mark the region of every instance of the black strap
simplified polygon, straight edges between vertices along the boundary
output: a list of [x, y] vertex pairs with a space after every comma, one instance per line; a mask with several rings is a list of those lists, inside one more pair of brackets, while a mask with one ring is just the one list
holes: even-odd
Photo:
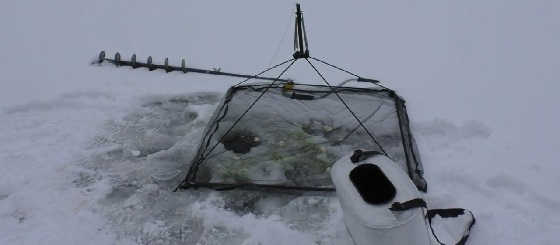
[[459, 208], [453, 208], [449, 209], [432, 209], [427, 211], [426, 217], [428, 220], [430, 228], [432, 234], [436, 240], [440, 245], [446, 245], [442, 243], [436, 235], [432, 227], [432, 220], [435, 215], [438, 215], [443, 218], [456, 217], [463, 215], [467, 212], [472, 217], [472, 221], [469, 225], [463, 236], [455, 245], [465, 245], [468, 238], [470, 234], [471, 229], [476, 222], [474, 215], [468, 210], [463, 209]]
[[350, 158], [352, 163], [356, 163], [360, 161], [366, 160], [368, 158], [377, 155], [381, 155], [383, 154], [377, 151], [363, 151], [359, 149], [357, 150], [355, 150], [353, 154]]
[[437, 214], [438, 215], [443, 218], [456, 217], [460, 216], [458, 215], [463, 215], [465, 211], [465, 209], [459, 208], [451, 208], [449, 209], [432, 209], [427, 211], [426, 217], [430, 220]]
[[422, 199], [420, 198], [416, 198], [402, 203], [396, 202], [392, 204], [391, 208], [388, 208], [392, 211], [403, 211], [408, 210], [413, 208], [417, 208], [421, 207], [426, 208], [427, 206], [426, 202]]
[[[470, 223], [463, 236], [455, 245], [465, 245], [468, 238], [470, 234], [471, 229], [476, 222], [474, 215], [468, 210], [460, 208], [452, 208], [448, 209], [435, 209], [427, 210], [426, 214], [426, 218], [428, 221], [430, 229], [432, 234], [436, 240], [440, 245], [446, 245], [439, 240], [434, 231], [432, 225], [432, 219], [437, 215], [443, 218], [453, 218], [458, 216], [463, 215], [467, 212], [472, 218], [472, 222]], [[424, 200], [420, 198], [416, 198], [402, 203], [397, 202], [393, 203], [390, 209], [392, 211], [403, 211], [408, 210], [414, 208], [427, 208], [427, 204]]]

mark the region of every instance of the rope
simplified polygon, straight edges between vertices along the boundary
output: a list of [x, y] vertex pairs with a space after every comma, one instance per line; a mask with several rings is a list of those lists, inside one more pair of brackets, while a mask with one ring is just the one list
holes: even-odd
[[294, 32], [294, 53], [297, 52], [298, 48], [296, 47], [298, 47], [297, 40], [297, 30], [298, 24], [297, 19], [296, 17]]
[[347, 70], [331, 64], [327, 62], [320, 59], [313, 57], [309, 57], [314, 60], [322, 63], [331, 67], [339, 70], [349, 74], [358, 78], [360, 78], [360, 76]]
[[309, 53], [309, 49], [307, 37], [304, 21], [303, 14], [301, 18], [301, 19], [303, 31], [303, 36], [305, 45], [305, 49], [304, 51], [302, 50], [304, 52]]
[[363, 123], [351, 109], [349, 106], [339, 94], [324, 77], [314, 65], [307, 58], [305, 59], [315, 71], [321, 78], [328, 87], [334, 92], [337, 97], [346, 108], [358, 122], [368, 135], [386, 156], [390, 158], [386, 151], [385, 151], [381, 145]]
[[[203, 141], [205, 144], [201, 146], [201, 150], [200, 157], [196, 161], [192, 163], [191, 168], [188, 173], [184, 180], [180, 185], [175, 188], [175, 191], [181, 186], [185, 184], [188, 180], [192, 178], [192, 175], [196, 176], [197, 171], [199, 164], [206, 160], [209, 155], [217, 146], [220, 142], [213, 146], [210, 151], [207, 151], [208, 147], [209, 147], [214, 134], [218, 131], [219, 127], [219, 123], [226, 115], [228, 110], [230, 97], [226, 97], [225, 101], [223, 102], [223, 106], [219, 111], [224, 113], [219, 117], [215, 126], [212, 132], [208, 135], [204, 136]], [[288, 62], [293, 61], [275, 80], [270, 86], [272, 86], [277, 79], [296, 61], [292, 58], [262, 71], [255, 76], [257, 76], [271, 70], [284, 64]], [[253, 78], [248, 78], [236, 84], [234, 87], [239, 85]], [[228, 134], [235, 125], [234, 124], [228, 131]], [[236, 123], [241, 119], [240, 117]], [[247, 113], [245, 112], [243, 115]]]
[[[279, 42], [278, 43], [276, 49], [268, 63], [268, 65], [269, 67], [277, 56], [279, 51], [280, 51], [281, 45], [283, 44], [290, 26], [291, 26], [291, 21], [290, 21], [289, 21], [284, 29], [284, 31]], [[290, 17], [290, 20], [292, 19], [291, 15]]]
[[[329, 63], [320, 59], [313, 57], [309, 57], [314, 60], [322, 63], [326, 65], [339, 70], [346, 73], [356, 77], [359, 78], [361, 78], [362, 77], [358, 75], [347, 70], [337, 66]], [[385, 89], [391, 90], [389, 88], [378, 83], [374, 85], [376, 85], [381, 87]]]
[[[273, 66], [266, 69], [255, 75], [253, 76], [255, 77], [248, 78], [242, 81], [241, 81], [234, 85], [234, 86], [238, 86], [246, 82], [251, 79], [255, 79], [256, 77], [261, 75], [269, 71], [287, 63], [291, 61], [295, 61], [294, 57], [285, 61]], [[277, 79], [280, 77], [276, 78]], [[275, 82], [274, 80], [273, 83]]]
[[[227, 133], [223, 134], [219, 141], [211, 147], [209, 151], [206, 152], [205, 156], [202, 157], [201, 161], [205, 159], [207, 155], [211, 153], [221, 142], [224, 137], [227, 136], [240, 121], [254, 106], [264, 95], [268, 90], [274, 86], [275, 82], [274, 80], [270, 85], [265, 88], [261, 93], [248, 107], [234, 122], [226, 132]], [[295, 59], [291, 59], [291, 63], [275, 78], [278, 79], [294, 64], [296, 60]]]
[[[360, 126], [359, 125], [353, 128], [348, 134], [337, 142], [336, 143], [336, 144], [340, 144], [348, 139]], [[366, 122], [372, 118], [381, 108], [383, 105], [383, 103], [381, 103], [370, 115], [365, 118], [364, 122]]]

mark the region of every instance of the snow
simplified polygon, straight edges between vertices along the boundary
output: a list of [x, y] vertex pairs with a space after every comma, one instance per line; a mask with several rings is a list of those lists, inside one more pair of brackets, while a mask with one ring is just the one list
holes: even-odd
[[[0, 9], [0, 27], [2, 31], [0, 95], [0, 244], [350, 244], [342, 219], [342, 212], [336, 197], [275, 195], [238, 191], [229, 192], [193, 191], [172, 193], [172, 182], [182, 174], [217, 99], [236, 79], [189, 74], [138, 71], [130, 69], [91, 66], [87, 63], [103, 48], [110, 54], [119, 51], [125, 58], [136, 52], [139, 60], [153, 54], [155, 63], [169, 55], [171, 64], [186, 56], [188, 65], [208, 68], [220, 66], [223, 71], [255, 72], [290, 55], [290, 31], [275, 51], [293, 11], [293, 1], [194, 2], [176, 1], [155, 5], [153, 1], [7, 1]], [[558, 244], [560, 195], [556, 187], [560, 184], [560, 170], [556, 155], [558, 145], [560, 117], [556, 113], [558, 82], [556, 68], [560, 66], [558, 2], [533, 1], [405, 2], [303, 2], [312, 54], [367, 76], [381, 80], [405, 97], [424, 164], [429, 190], [426, 199], [432, 208], [462, 207], [472, 210], [478, 220], [470, 236], [470, 244]], [[300, 64], [289, 76], [306, 79], [313, 79], [313, 73]], [[177, 97], [191, 102], [185, 106], [178, 105]]]

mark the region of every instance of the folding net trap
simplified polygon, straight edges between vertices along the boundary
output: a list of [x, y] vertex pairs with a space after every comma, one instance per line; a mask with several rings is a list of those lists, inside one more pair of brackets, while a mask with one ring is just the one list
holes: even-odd
[[[225, 189], [242, 187], [324, 191], [334, 190], [329, 171], [333, 163], [341, 157], [357, 149], [363, 149], [377, 151], [389, 157], [407, 173], [418, 189], [426, 191], [427, 185], [422, 175], [423, 169], [410, 128], [404, 100], [393, 91], [383, 86], [376, 80], [364, 78], [327, 62], [309, 55], [303, 17], [297, 7], [293, 57], [237, 84], [229, 89], [215, 111], [204, 132], [196, 155], [192, 161], [185, 178], [178, 188], [205, 187]], [[324, 85], [299, 84], [281, 78], [296, 62], [302, 60], [309, 65]], [[333, 87], [315, 64], [320, 63], [329, 67], [349, 74], [355, 77]], [[271, 82], [247, 82], [275, 68], [282, 70]], [[344, 85], [351, 81], [367, 82], [373, 85], [369, 87], [350, 87]]]
[[230, 87], [205, 130], [199, 149], [180, 188], [201, 186], [216, 188], [241, 187], [261, 187], [310, 190], [333, 190], [329, 169], [337, 159], [357, 149], [375, 150], [387, 155], [405, 170], [419, 189], [426, 190], [426, 183], [422, 176], [422, 165], [418, 156], [414, 140], [410, 132], [404, 101], [391, 90], [383, 88], [361, 88], [337, 86], [282, 83], [255, 83]]
[[[129, 60], [123, 60], [118, 52], [111, 58], [107, 58], [103, 50], [92, 64], [111, 63], [117, 66], [162, 70], [166, 72], [199, 73], [210, 75], [241, 77], [246, 79], [229, 88], [204, 131], [198, 150], [177, 190], [192, 187], [207, 187], [219, 189], [246, 187], [325, 191], [335, 190], [328, 172], [333, 163], [341, 157], [358, 149], [378, 152], [387, 156], [404, 170], [419, 190], [427, 191], [427, 184], [423, 177], [423, 169], [410, 128], [404, 100], [392, 90], [382, 85], [376, 80], [365, 78], [320, 59], [310, 56], [303, 17], [298, 3], [296, 14], [293, 57], [254, 75], [239, 74], [189, 67], [183, 58], [180, 66], [172, 66], [166, 57], [163, 64], [153, 64], [151, 55], [146, 62], [137, 61], [135, 53]], [[321, 84], [301, 84], [282, 77], [298, 61], [307, 65]], [[333, 86], [318, 68], [318, 64], [354, 77]], [[367, 83], [370, 87], [357, 87], [347, 86], [351, 82]], [[279, 72], [274, 76], [261, 76], [270, 71]]]

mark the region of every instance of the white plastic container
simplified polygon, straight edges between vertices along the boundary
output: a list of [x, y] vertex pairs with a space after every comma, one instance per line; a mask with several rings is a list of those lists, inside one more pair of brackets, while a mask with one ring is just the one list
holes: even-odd
[[[357, 163], [352, 163], [349, 155], [338, 160], [333, 166], [331, 170], [331, 177], [333, 182], [344, 213], [344, 221], [353, 240], [356, 245], [372, 245], [376, 244], [385, 245], [432, 245], [432, 237], [428, 230], [424, 216], [424, 212], [422, 208], [414, 208], [404, 211], [392, 211], [389, 209], [394, 202], [404, 202], [421, 197], [416, 187], [402, 169], [395, 163], [384, 155], [376, 155]], [[352, 170], [359, 165], [368, 163], [373, 164], [378, 166], [395, 187], [396, 193], [394, 199], [384, 204], [374, 205], [365, 202], [360, 194], [350, 179], [349, 175]]]

